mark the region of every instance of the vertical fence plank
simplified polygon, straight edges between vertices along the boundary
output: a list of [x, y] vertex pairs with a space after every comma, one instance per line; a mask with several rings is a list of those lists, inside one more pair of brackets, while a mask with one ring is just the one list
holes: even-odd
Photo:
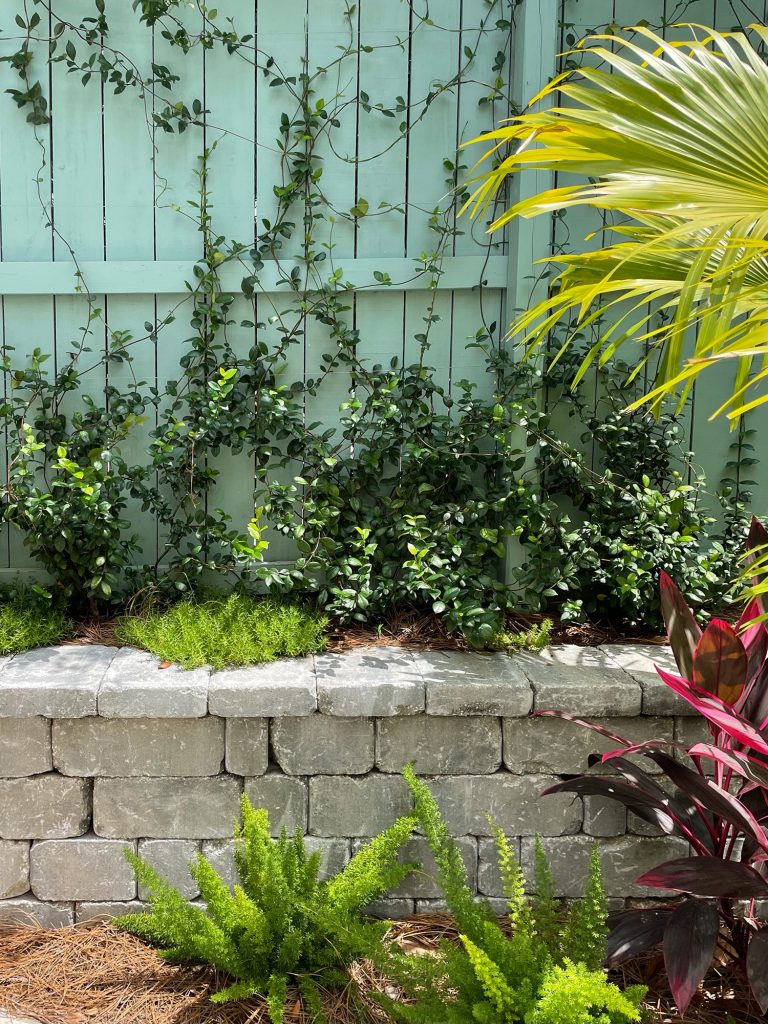
[[[253, 245], [255, 196], [254, 175], [255, 147], [253, 137], [255, 129], [255, 53], [245, 51], [242, 57], [229, 55], [222, 46], [218, 45], [205, 54], [206, 104], [211, 122], [219, 127], [208, 134], [217, 140], [211, 161], [209, 180], [213, 201], [212, 215], [214, 233], [249, 246]], [[232, 527], [243, 533], [254, 512], [254, 480], [253, 465], [245, 450], [235, 453], [226, 450], [210, 460], [218, 475], [207, 501], [210, 509], [223, 509], [231, 518]], [[230, 311], [231, 324], [225, 329], [226, 340], [237, 358], [246, 358], [255, 341], [255, 329], [242, 326], [243, 322], [252, 320], [252, 307], [243, 297], [237, 297]], [[255, 10], [248, 25], [239, 19], [239, 32], [255, 35]], [[237, 103], [232, 102], [233, 95], [237, 96]]]

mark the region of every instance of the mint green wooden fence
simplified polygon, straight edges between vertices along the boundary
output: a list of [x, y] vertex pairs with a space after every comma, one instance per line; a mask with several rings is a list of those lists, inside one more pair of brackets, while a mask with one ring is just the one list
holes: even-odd
[[[197, 49], [186, 56], [138, 23], [131, 0], [105, 0], [111, 44], [130, 53], [142, 68], [164, 63], [204, 100], [208, 113], [204, 140], [198, 129], [174, 136], [148, 129], [145, 105], [94, 80], [86, 87], [60, 63], [42, 77], [52, 122], [33, 131], [8, 96], [0, 95], [0, 334], [20, 359], [39, 346], [57, 362], [71, 350], [88, 315], [82, 281], [104, 315], [93, 324], [92, 347], [107, 346], [109, 331], [124, 330], [137, 334], [183, 299], [202, 246], [197, 224], [183, 213], [198, 187], [195, 171], [202, 146], [217, 143], [209, 177], [216, 231], [243, 242], [253, 238], [254, 218], [271, 217], [280, 168], [275, 143], [284, 97], [249, 63], [227, 55], [222, 49]], [[410, 355], [431, 294], [428, 276], [414, 274], [414, 261], [435, 246], [428, 219], [446, 191], [443, 160], [507, 112], [500, 103], [479, 105], [497, 51], [504, 48], [515, 102], [522, 105], [552, 74], [566, 35], [609, 22], [682, 17], [728, 25], [732, 5], [724, 0], [696, 0], [688, 4], [646, 0], [654, 16], [625, 0], [494, 0], [516, 24], [512, 33], [490, 21], [479, 35], [476, 27], [494, 5], [490, 0], [430, 0], [428, 21], [413, 34], [415, 9], [425, 16], [427, 2], [319, 0], [220, 0], [218, 19], [235, 16], [239, 32], [251, 31], [258, 47], [295, 74], [331, 63], [346, 30], [364, 51], [326, 79], [327, 95], [349, 101], [332, 147], [324, 151], [324, 190], [336, 209], [348, 210], [363, 196], [372, 212], [384, 201], [398, 209], [353, 223], [342, 219], [333, 227], [334, 261], [348, 279], [366, 287], [355, 296], [353, 313], [362, 352], [372, 363]], [[507, 310], [524, 305], [537, 292], [532, 262], [550, 251], [551, 227], [543, 220], [514, 223], [507, 238], [489, 246], [481, 231], [466, 230], [453, 241], [437, 285], [440, 322], [430, 354], [446, 386], [463, 377], [483, 379], [476, 355], [465, 344], [483, 322], [506, 322]], [[360, 97], [424, 97], [457, 71], [469, 46], [483, 71], [456, 88], [437, 92], [425, 115], [402, 142], [397, 119], [365, 115]], [[159, 386], [177, 374], [178, 358], [190, 328], [182, 315], [155, 342], [136, 351], [135, 373]], [[243, 526], [253, 513], [252, 476], [246, 458], [221, 459], [214, 501]], [[689, 429], [700, 459], [716, 478], [726, 461], [729, 437], [695, 412]], [[84, 0], [53, 0], [34, 34], [38, 61], [57, 18], [79, 22]], [[340, 372], [318, 396], [307, 417], [333, 425], [348, 388]], [[328, 343], [319, 327], [312, 326], [290, 369], [299, 377], [313, 374]], [[35, 569], [17, 531], [0, 532], [0, 572]], [[17, 49], [16, 0], [4, 0], [0, 14], [0, 57]], [[266, 267], [256, 317], [265, 320], [278, 297], [277, 267]], [[147, 559], [158, 549], [157, 525], [136, 514], [135, 521]], [[0, 63], [0, 93], [19, 85], [8, 63]], [[88, 378], [87, 390], [95, 396], [104, 393], [105, 371]], [[247, 351], [253, 341], [253, 331], [236, 327], [233, 338]], [[546, 177], [533, 175], [514, 189], [530, 191], [546, 183]], [[200, 10], [191, 2], [184, 14], [193, 29]], [[225, 268], [224, 286], [238, 287], [238, 273]], [[235, 320], [254, 315], [244, 299]], [[381, 272], [400, 284], [386, 286], [373, 272]], [[110, 370], [112, 384], [129, 370]], [[147, 440], [137, 434], [130, 442], [139, 448]], [[285, 557], [277, 542], [269, 556]], [[571, 223], [572, 235], [587, 226]]]

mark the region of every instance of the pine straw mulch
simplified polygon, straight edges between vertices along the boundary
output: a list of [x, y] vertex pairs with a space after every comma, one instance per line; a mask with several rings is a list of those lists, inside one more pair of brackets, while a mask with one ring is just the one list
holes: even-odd
[[[468, 645], [461, 636], [449, 633], [439, 616], [411, 609], [396, 611], [383, 623], [377, 627], [350, 626], [332, 622], [329, 628], [328, 652], [339, 653], [364, 646], [394, 646], [436, 651], [469, 650]], [[586, 623], [570, 623], [540, 614], [511, 613], [507, 618], [506, 627], [510, 633], [521, 633], [549, 618], [553, 623], [552, 644], [572, 644], [578, 646], [597, 646], [610, 643], [666, 644], [666, 637], [641, 632], [629, 635], [609, 627]], [[67, 644], [82, 645], [97, 644], [109, 646], [121, 646], [115, 635], [116, 619], [78, 621]]]
[[[226, 982], [209, 968], [169, 966], [143, 942], [103, 922], [53, 930], [18, 925], [0, 930], [0, 1010], [36, 1019], [43, 1024], [268, 1024], [264, 1000], [257, 998], [221, 1006], [209, 1003], [210, 994]], [[617, 978], [625, 984], [642, 983], [650, 988], [647, 1005], [656, 1024], [751, 1024], [763, 1019], [733, 967], [724, 966], [713, 971], [684, 1019], [676, 1014], [664, 976], [661, 956], [654, 953], [622, 968]], [[366, 991], [394, 993], [369, 963], [357, 963], [352, 969], [350, 984], [344, 991], [325, 992], [323, 1002], [329, 1024], [388, 1024], [388, 1018], [378, 1005], [364, 995]], [[421, 915], [393, 925], [388, 936], [409, 952], [427, 954], [444, 938], [455, 939], [457, 933], [447, 915]], [[289, 999], [285, 1024], [313, 1024], [297, 993]]]

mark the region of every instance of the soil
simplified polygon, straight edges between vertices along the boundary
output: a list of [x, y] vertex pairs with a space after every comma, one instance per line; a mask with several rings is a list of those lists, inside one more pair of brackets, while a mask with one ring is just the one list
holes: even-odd
[[[170, 966], [143, 942], [105, 923], [96, 923], [49, 931], [33, 926], [17, 926], [0, 931], [0, 1008], [13, 1015], [31, 1017], [45, 1024], [268, 1024], [264, 1000], [257, 998], [221, 1006], [211, 1004], [208, 997], [226, 982], [209, 968]], [[734, 965], [725, 964], [712, 971], [683, 1019], [677, 1015], [665, 980], [661, 955], [651, 954], [623, 968], [616, 978], [626, 984], [643, 983], [649, 987], [649, 1020], [656, 1024], [750, 1024], [765, 1020], [749, 996], [745, 982]], [[365, 962], [353, 965], [347, 989], [323, 994], [328, 1024], [388, 1024], [388, 1018], [376, 1004], [365, 996], [365, 991], [393, 992], [386, 979]], [[414, 917], [393, 926], [388, 937], [410, 953], [427, 954], [444, 938], [457, 938], [451, 919], [443, 914]], [[312, 1024], [297, 993], [289, 998], [285, 1024]]]

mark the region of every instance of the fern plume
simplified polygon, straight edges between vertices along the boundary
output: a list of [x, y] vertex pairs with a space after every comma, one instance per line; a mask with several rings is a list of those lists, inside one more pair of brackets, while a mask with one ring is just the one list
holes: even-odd
[[349, 964], [361, 957], [381, 963], [386, 958], [381, 943], [388, 924], [366, 920], [361, 913], [364, 905], [401, 881], [413, 866], [396, 862], [402, 846], [414, 831], [415, 817], [403, 818], [364, 847], [341, 872], [328, 881], [319, 881], [320, 854], [308, 854], [301, 834], [272, 839], [267, 811], [253, 807], [244, 795], [239, 823], [235, 827], [235, 863], [240, 883], [230, 889], [202, 854], [190, 868], [205, 903], [205, 909], [189, 902], [146, 863], [130, 851], [126, 854], [142, 887], [149, 892], [150, 912], [118, 918], [117, 924], [158, 947], [162, 955], [171, 962], [211, 964], [233, 980], [211, 998], [219, 1004], [260, 993], [266, 996], [271, 1024], [282, 1024], [289, 983], [298, 985], [306, 1008], [315, 1016], [320, 1006], [320, 988], [332, 988], [347, 983]]

